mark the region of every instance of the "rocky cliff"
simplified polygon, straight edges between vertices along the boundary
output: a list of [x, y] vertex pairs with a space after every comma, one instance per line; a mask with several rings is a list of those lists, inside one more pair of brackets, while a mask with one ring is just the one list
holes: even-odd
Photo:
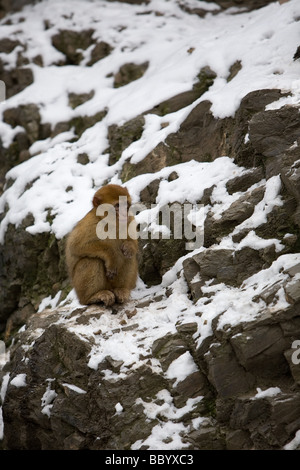
[[[295, 449], [299, 447], [300, 413], [300, 259], [299, 248], [300, 214], [300, 179], [299, 60], [296, 52], [300, 10], [297, 0], [285, 2], [236, 2], [204, 2], [193, 0], [165, 2], [71, 2], [69, 15], [46, 0], [14, 12], [3, 12], [0, 46], [0, 78], [6, 83], [7, 99], [1, 106], [1, 189], [0, 318], [2, 340], [1, 377], [0, 445], [5, 449]], [[154, 216], [175, 201], [184, 223], [184, 204], [196, 204], [201, 221], [192, 224], [201, 228], [201, 245], [190, 249], [187, 232], [181, 237], [140, 237], [139, 282], [127, 306], [80, 306], [69, 284], [64, 263], [65, 235], [88, 209], [93, 191], [109, 181], [125, 184], [143, 210], [136, 217], [150, 234], [163, 226]], [[282, 28], [269, 27], [278, 18], [282, 18]], [[15, 1], [11, 8], [23, 8]]]

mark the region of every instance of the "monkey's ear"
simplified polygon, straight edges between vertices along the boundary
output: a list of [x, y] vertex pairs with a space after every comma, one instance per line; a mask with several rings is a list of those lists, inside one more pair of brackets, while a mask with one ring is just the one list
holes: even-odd
[[100, 196], [95, 195], [92, 202], [93, 202], [93, 206], [96, 207], [98, 207], [101, 203], [102, 201]]

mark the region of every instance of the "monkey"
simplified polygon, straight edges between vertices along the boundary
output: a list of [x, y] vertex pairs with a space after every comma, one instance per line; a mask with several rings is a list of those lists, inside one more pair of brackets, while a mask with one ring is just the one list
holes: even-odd
[[138, 245], [134, 215], [130, 214], [131, 198], [127, 189], [121, 186], [113, 184], [109, 184], [96, 191], [92, 201], [93, 207], [77, 224], [67, 237], [65, 254], [68, 273], [80, 303], [86, 305], [97, 303], [103, 303], [107, 307], [116, 303], [125, 303], [129, 299], [131, 290], [135, 287], [138, 274], [137, 253]]

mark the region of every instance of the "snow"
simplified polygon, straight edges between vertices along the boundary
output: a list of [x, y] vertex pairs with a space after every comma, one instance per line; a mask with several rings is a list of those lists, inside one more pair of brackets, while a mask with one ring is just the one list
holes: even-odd
[[79, 394], [85, 394], [86, 392], [86, 391], [77, 386], [76, 386], [72, 384], [64, 383], [62, 384], [65, 388], [66, 387], [71, 390]]
[[1, 403], [3, 403], [4, 402], [7, 389], [7, 388], [9, 381], [10, 374], [8, 373], [6, 373], [3, 378], [1, 386], [0, 395]]
[[162, 422], [155, 426], [153, 428], [149, 437], [142, 441], [143, 440], [136, 441], [131, 447], [132, 450], [139, 450], [143, 446], [148, 446], [149, 449], [154, 450], [173, 450], [184, 449], [185, 447], [189, 447], [189, 443], [183, 443], [179, 434], [186, 431], [186, 427], [182, 422], [175, 423], [168, 421], [166, 422]]
[[295, 450], [299, 449], [300, 443], [300, 430], [298, 430], [295, 435], [294, 439], [284, 446], [284, 450]]
[[[262, 270], [245, 280], [241, 288], [230, 287], [222, 283], [212, 285], [208, 284], [202, 288], [204, 295], [195, 304], [187, 298], [187, 287], [180, 269], [180, 265], [170, 270], [173, 274], [168, 277], [172, 280], [172, 292], [167, 299], [164, 295], [165, 289], [163, 285], [147, 289], [140, 280], [138, 287], [132, 293], [133, 302], [140, 298], [147, 299], [147, 293], [153, 297], [162, 295], [163, 299], [144, 307], [138, 307], [133, 317], [129, 318], [125, 312], [121, 315], [112, 315], [109, 310], [102, 312], [100, 319], [91, 319], [87, 325], [79, 325], [76, 320], [78, 315], [69, 318], [70, 310], [81, 307], [72, 291], [65, 303], [65, 311], [58, 323], [67, 324], [69, 330], [77, 335], [84, 341], [90, 340], [93, 345], [91, 351], [88, 362], [89, 367], [96, 370], [99, 364], [107, 357], [120, 362], [120, 370], [117, 374], [110, 371], [104, 371], [106, 380], [119, 380], [126, 377], [126, 373], [142, 367], [141, 351], [146, 356], [150, 352], [154, 341], [167, 335], [177, 333], [176, 324], [196, 323], [198, 329], [194, 336], [198, 347], [212, 332], [211, 324], [213, 320], [218, 317], [218, 328], [233, 327], [242, 322], [250, 322], [259, 316], [266, 306], [265, 301], [256, 299], [263, 290], [276, 283], [282, 283], [290, 277], [285, 271], [300, 262], [300, 254], [286, 254], [278, 257], [269, 268]], [[175, 385], [197, 370], [195, 363], [189, 353], [184, 353], [171, 363], [166, 373], [167, 378], [175, 379]], [[279, 289], [275, 305], [269, 305], [269, 309], [275, 311], [288, 307], [288, 303]], [[162, 373], [160, 363], [154, 358], [147, 360], [154, 372]], [[135, 306], [129, 302], [126, 310], [130, 312]], [[177, 279], [176, 271], [179, 275]]]
[[3, 439], [4, 435], [4, 426], [2, 410], [2, 406], [4, 402], [8, 385], [9, 381], [10, 375], [11, 374], [7, 373], [3, 376], [0, 391], [0, 405], [1, 403], [0, 410], [0, 441]]
[[282, 245], [278, 239], [264, 239], [256, 235], [255, 231], [251, 230], [242, 241], [238, 244], [237, 245], [237, 250], [241, 249], [245, 247], [249, 247], [255, 249], [262, 249], [272, 245], [274, 245], [277, 252], [282, 251], [280, 250], [284, 249], [284, 245]]
[[[275, 109], [286, 104], [300, 105], [300, 62], [292, 60], [299, 43], [300, 0], [292, 0], [280, 5], [278, 1], [250, 13], [228, 11], [211, 14], [220, 7], [210, 2], [185, 0], [184, 4], [190, 8], [202, 8], [209, 11], [204, 19], [183, 11], [176, 0], [152, 0], [146, 5], [131, 5], [114, 2], [94, 2], [90, 0], [44, 0], [10, 17], [11, 21], [1, 20], [0, 38], [16, 39], [29, 46], [21, 53], [31, 60], [39, 54], [43, 57], [43, 67], [30, 63], [34, 78], [34, 84], [0, 104], [0, 118], [7, 109], [34, 102], [38, 105], [42, 123], [50, 123], [53, 129], [58, 122], [68, 121], [80, 115], [91, 116], [105, 109], [107, 113], [103, 120], [85, 131], [75, 143], [73, 130], [34, 143], [30, 148], [32, 158], [13, 168], [7, 174], [8, 185], [0, 200], [0, 213], [4, 213], [0, 228], [0, 242], [3, 243], [8, 224], [19, 225], [28, 214], [33, 214], [34, 222], [27, 230], [32, 234], [51, 232], [59, 239], [65, 236], [79, 219], [90, 209], [93, 192], [107, 181], [120, 183], [119, 173], [126, 159], [137, 164], [170, 134], [177, 131], [184, 120], [199, 102], [210, 99], [214, 116], [221, 118], [234, 116], [244, 96], [252, 91], [265, 88], [276, 88], [290, 92], [289, 96], [269, 105], [267, 109]], [[270, 267], [246, 279], [241, 289], [219, 284], [203, 286], [204, 295], [195, 305], [187, 296], [187, 287], [181, 271], [184, 259], [204, 249], [200, 248], [182, 258], [165, 274], [161, 285], [149, 288], [140, 280], [132, 295], [134, 301], [156, 295], [164, 298], [145, 307], [137, 308], [133, 317], [113, 315], [108, 311], [86, 325], [76, 323], [77, 316], [70, 318], [70, 312], [80, 306], [73, 290], [62, 305], [61, 321], [84, 341], [91, 340], [93, 345], [87, 366], [94, 369], [108, 356], [121, 363], [120, 372], [104, 371], [104, 380], [121, 380], [127, 372], [143, 365], [142, 352], [147, 357], [155, 340], [177, 332], [176, 324], [192, 322], [198, 325], [194, 337], [199, 345], [212, 333], [211, 322], [218, 316], [218, 328], [254, 320], [266, 306], [263, 300], [253, 301], [268, 285], [287, 279], [286, 269], [300, 262], [300, 254], [280, 255], [282, 246], [277, 239], [262, 239], [255, 234], [255, 228], [267, 220], [267, 216], [275, 205], [281, 206], [280, 178], [275, 176], [258, 184], [265, 187], [264, 197], [256, 206], [253, 215], [241, 224], [215, 248], [241, 249], [246, 246], [258, 249], [274, 244], [279, 257]], [[158, 172], [136, 176], [126, 183], [135, 204], [139, 202], [140, 192], [155, 179], [161, 179], [156, 202], [159, 206], [139, 214], [138, 221], [151, 225], [159, 207], [176, 202], [198, 204], [205, 189], [213, 187], [211, 211], [216, 220], [240, 197], [241, 193], [227, 194], [226, 181], [249, 171], [238, 166], [227, 155], [221, 155], [214, 162], [191, 161], [162, 169]], [[148, 418], [162, 416], [170, 421], [159, 421], [148, 438], [133, 445], [133, 450], [147, 444], [150, 449], [176, 449], [185, 448], [179, 433], [186, 431], [186, 426], [177, 420], [195, 408], [201, 397], [189, 401], [180, 410], [174, 406], [169, 392], [163, 390], [156, 396], [163, 404], [140, 401]], [[79, 66], [62, 66], [55, 65], [65, 57], [51, 45], [51, 37], [61, 29], [81, 30], [94, 28], [93, 38], [108, 42], [114, 48], [109, 56], [90, 66], [86, 66], [92, 48], [83, 52], [85, 59]], [[192, 104], [178, 111], [161, 117], [146, 112], [155, 106], [180, 93], [191, 90], [201, 69], [208, 66], [218, 75], [211, 88]], [[145, 123], [142, 136], [125, 150], [115, 165], [108, 165], [108, 127], [113, 124], [121, 125], [144, 112]], [[113, 88], [113, 75], [126, 62], [142, 63], [149, 61], [149, 66], [143, 77], [123, 87]], [[174, 386], [198, 369], [187, 351], [173, 361], [166, 372], [166, 377], [174, 380]], [[50, 387], [53, 379], [49, 378], [41, 401], [42, 413], [49, 416], [57, 393]], [[68, 93], [85, 93], [93, 90], [94, 94], [90, 100], [73, 110], [68, 104]], [[4, 146], [8, 147], [21, 128], [12, 129], [8, 124], [0, 121], [0, 135]], [[0, 53], [0, 57], [11, 69], [15, 68], [19, 47], [10, 54]], [[47, 297], [40, 303], [39, 312], [58, 305], [60, 292], [53, 298]], [[239, 244], [232, 242], [232, 236], [245, 228], [251, 229], [248, 234]], [[232, 80], [228, 81], [231, 65], [241, 61], [242, 68]], [[276, 305], [268, 308], [284, 308], [289, 305], [279, 289]], [[24, 374], [20, 374], [10, 382], [17, 387], [26, 385]], [[152, 358], [148, 362], [154, 371], [162, 373], [159, 361]], [[89, 163], [83, 166], [76, 159], [82, 153], [88, 153]], [[86, 392], [71, 384], [63, 384], [77, 393]], [[177, 179], [168, 182], [169, 174], [175, 170], [178, 175]], [[2, 382], [1, 401], [4, 397], [8, 380]], [[171, 293], [166, 299], [165, 294], [167, 286], [173, 287]], [[115, 405], [116, 413], [122, 413], [122, 404]], [[3, 426], [0, 415], [0, 440]]]
[[7, 362], [8, 362], [10, 356], [10, 352], [7, 350], [6, 349], [5, 342], [0, 340], [0, 371], [6, 363]]
[[278, 387], [271, 387], [265, 390], [264, 391], [259, 388], [257, 388], [257, 392], [255, 396], [251, 399], [259, 399], [267, 397], [273, 397], [281, 393], [281, 389]]
[[280, 206], [283, 204], [281, 198], [279, 194], [281, 187], [280, 175], [276, 175], [268, 179], [265, 186], [265, 191], [263, 199], [256, 205], [253, 215], [244, 222], [238, 226], [235, 230], [248, 227], [257, 227], [262, 224], [267, 222], [267, 215], [273, 210], [274, 206]]
[[121, 413], [122, 413], [123, 409], [123, 406], [118, 402], [115, 406], [116, 413], [117, 415]]
[[[170, 421], [171, 419], [177, 420], [183, 417], [187, 413], [191, 412], [196, 405], [202, 400], [202, 396], [192, 399], [188, 399], [186, 405], [177, 410], [173, 403], [173, 399], [167, 390], [162, 390], [156, 394], [156, 398], [160, 401], [163, 401], [163, 404], [158, 404], [154, 402], [146, 402], [140, 398], [137, 400], [136, 404], [142, 404], [144, 408], [144, 412], [149, 419], [159, 419], [159, 424], [153, 427], [152, 431], [149, 437], [143, 441], [141, 440], [136, 441], [131, 447], [132, 450], [137, 450], [143, 445], [148, 445], [151, 449], [156, 450], [175, 449], [187, 447], [188, 443], [184, 444], [181, 440], [179, 433], [187, 431], [187, 427], [183, 423]], [[169, 421], [164, 422], [167, 417]], [[166, 443], [166, 438], [170, 442]]]
[[[299, 262], [300, 258], [300, 254], [289, 254], [280, 256], [270, 267], [262, 270], [245, 280], [241, 289], [229, 287], [222, 284], [211, 286], [207, 286], [205, 289], [207, 293], [215, 292], [211, 302], [205, 306], [207, 299], [204, 295], [197, 303], [199, 309], [204, 311], [201, 317], [203, 320], [199, 341], [199, 345], [203, 339], [211, 333], [211, 322], [218, 314], [222, 314], [218, 322], [218, 328], [222, 329], [227, 325], [233, 326], [244, 321], [251, 321], [255, 319], [266, 305], [263, 300], [255, 301], [255, 298], [265, 289], [276, 282], [279, 282], [289, 278], [285, 270]], [[284, 296], [281, 296], [274, 307], [274, 311], [285, 308], [289, 305]]]
[[183, 354], [178, 358], [171, 363], [166, 373], [166, 376], [171, 379], [176, 379], [173, 386], [176, 387], [177, 384], [182, 381], [187, 377], [194, 372], [199, 371], [190, 353], [188, 351]]
[[42, 407], [41, 412], [50, 418], [51, 412], [51, 410], [53, 406], [53, 402], [57, 395], [56, 391], [51, 389], [51, 384], [55, 379], [50, 378], [46, 380], [48, 381], [47, 387], [41, 399], [41, 405]]
[[[12, 24], [2, 24], [0, 36], [14, 38], [31, 45], [22, 53], [31, 60], [39, 53], [43, 56], [44, 67], [29, 64], [34, 74], [34, 83], [21, 92], [0, 104], [0, 114], [5, 110], [19, 105], [34, 102], [38, 105], [43, 123], [49, 123], [54, 127], [57, 122], [66, 121], [79, 115], [91, 115], [107, 108], [107, 114], [103, 120], [85, 132], [77, 142], [67, 142], [73, 135], [72, 131], [32, 144], [31, 151], [35, 157], [12, 169], [6, 177], [14, 182], [0, 199], [0, 212], [8, 205], [8, 210], [1, 224], [0, 237], [2, 242], [9, 222], [18, 225], [28, 213], [32, 213], [36, 221], [28, 230], [31, 234], [52, 230], [58, 238], [63, 237], [88, 210], [93, 191], [107, 180], [115, 178], [126, 158], [132, 158], [133, 163], [140, 161], [160, 142], [177, 129], [193, 107], [203, 100], [211, 100], [213, 113], [217, 117], [233, 116], [243, 98], [248, 92], [262, 88], [279, 88], [293, 91], [289, 99], [299, 103], [300, 84], [299, 79], [299, 63], [292, 58], [298, 44], [298, 29], [299, 3], [295, 0], [283, 4], [275, 3], [253, 12], [233, 15], [225, 12], [203, 18], [184, 12], [175, 0], [164, 2], [153, 0], [146, 6], [113, 3], [108, 6], [103, 2], [75, 0], [64, 6], [57, 0], [45, 0], [12, 16]], [[140, 139], [125, 150], [119, 162], [112, 166], [107, 166], [107, 129], [110, 124], [120, 125], [172, 96], [191, 89], [201, 68], [209, 65], [218, 77], [211, 88], [192, 105], [163, 117], [146, 114], [144, 132]], [[94, 38], [108, 42], [113, 48], [110, 55], [89, 67], [84, 65], [59, 67], [55, 65], [64, 56], [51, 45], [51, 37], [61, 29], [79, 30], [94, 28]], [[201, 181], [212, 184], [233, 167], [220, 160], [204, 165], [194, 163], [193, 179], [200, 178], [198, 184], [186, 184], [192, 162], [182, 167], [182, 176], [179, 181], [163, 182], [159, 192], [158, 203], [170, 202], [176, 197], [193, 201], [201, 197]], [[126, 62], [144, 63], [147, 59], [150, 65], [143, 77], [123, 87], [114, 89], [112, 75]], [[80, 93], [95, 90], [94, 95], [89, 101], [74, 109], [68, 106], [68, 92]], [[7, 146], [17, 131], [1, 122], [1, 138]], [[242, 69], [231, 81], [227, 82], [230, 68], [238, 60], [242, 60]], [[205, 2], [187, 2], [210, 11], [219, 9], [216, 5]], [[84, 152], [90, 156], [90, 164], [82, 165], [77, 162], [77, 155]], [[10, 54], [0, 55], [14, 67], [17, 59], [15, 50]], [[142, 179], [138, 176], [127, 183], [132, 189]], [[143, 178], [144, 187], [153, 179], [153, 174]], [[53, 220], [52, 226], [47, 219], [49, 206]], [[66, 17], [65, 8], [72, 12]], [[161, 129], [161, 123], [169, 124]], [[25, 18], [20, 24], [19, 18]]]
[[26, 374], [18, 374], [11, 380], [10, 384], [14, 386], [20, 388], [18, 387], [23, 387], [27, 385], [26, 382]]

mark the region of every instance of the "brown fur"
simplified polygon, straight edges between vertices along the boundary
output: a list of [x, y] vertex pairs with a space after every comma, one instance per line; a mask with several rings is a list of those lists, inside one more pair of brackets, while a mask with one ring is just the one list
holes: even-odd
[[[103, 302], [108, 307], [116, 302], [123, 303], [129, 299], [130, 291], [135, 287], [138, 273], [136, 254], [138, 246], [137, 239], [131, 239], [127, 232], [127, 239], [99, 239], [96, 232], [97, 224], [105, 217], [96, 215], [97, 207], [102, 204], [111, 204], [116, 207], [117, 219], [117, 230], [119, 222], [119, 213], [117, 204], [120, 196], [126, 196], [129, 204], [131, 204], [131, 199], [127, 189], [117, 185], [111, 184], [103, 187], [95, 193], [93, 200], [93, 208], [78, 223], [69, 235], [66, 244], [66, 260], [68, 271], [79, 300], [81, 304], [90, 304]], [[128, 224], [135, 220], [132, 216], [128, 216]]]

